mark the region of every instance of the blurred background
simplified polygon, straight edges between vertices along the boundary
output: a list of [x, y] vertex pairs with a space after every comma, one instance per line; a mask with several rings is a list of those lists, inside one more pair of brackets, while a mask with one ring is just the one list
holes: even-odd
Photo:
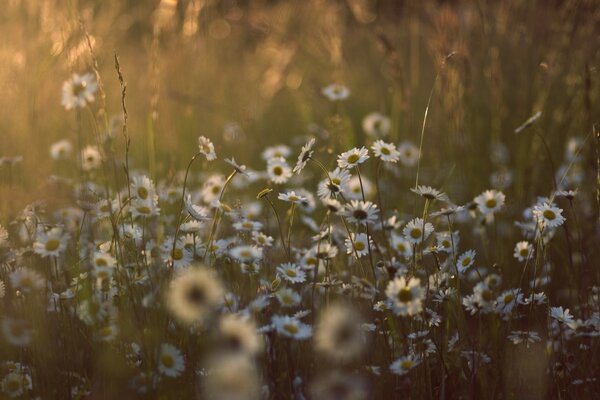
[[[506, 189], [512, 201], [530, 200], [534, 194], [550, 192], [553, 172], [542, 144], [529, 130], [516, 135], [513, 130], [539, 110], [543, 114], [534, 127], [545, 137], [557, 169], [570, 139], [589, 137], [594, 120], [598, 118], [600, 17], [599, 2], [591, 0], [567, 1], [387, 1], [365, 0], [250, 1], [218, 0], [4, 0], [0, 10], [0, 101], [1, 213], [4, 220], [28, 202], [53, 192], [47, 176], [61, 173], [49, 153], [49, 145], [66, 137], [76, 145], [78, 132], [83, 131], [82, 145], [93, 143], [96, 134], [104, 134], [108, 125], [118, 153], [124, 155], [124, 140], [118, 120], [122, 115], [121, 92], [113, 55], [118, 52], [121, 70], [127, 85], [126, 99], [132, 168], [147, 170], [155, 179], [168, 177], [186, 166], [201, 134], [214, 140], [219, 156], [231, 156], [256, 169], [265, 167], [257, 155], [266, 146], [280, 143], [298, 146], [307, 136], [337, 131], [343, 139], [339, 148], [322, 148], [335, 153], [366, 141], [360, 122], [374, 110], [392, 118], [391, 142], [411, 141], [418, 145], [428, 95], [432, 93], [423, 151], [424, 184], [441, 185], [451, 176], [453, 185], [444, 189], [461, 200], [461, 188], [471, 188], [468, 195], [490, 187], [490, 171], [510, 171], [511, 184]], [[66, 111], [60, 104], [62, 84], [74, 73], [93, 72], [96, 63], [103, 90], [90, 108]], [[345, 84], [352, 92], [346, 102], [332, 103], [320, 93], [330, 83]], [[582, 173], [592, 176], [596, 167], [593, 139], [583, 149]]]

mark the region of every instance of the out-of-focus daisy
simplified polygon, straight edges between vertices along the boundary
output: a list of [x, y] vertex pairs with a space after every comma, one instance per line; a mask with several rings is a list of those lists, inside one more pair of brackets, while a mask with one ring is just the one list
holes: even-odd
[[261, 158], [266, 161], [272, 158], [278, 157], [287, 158], [291, 154], [291, 150], [289, 146], [283, 145], [277, 145], [275, 146], [270, 146], [265, 148], [261, 154]]
[[366, 381], [361, 375], [353, 374], [345, 374], [336, 369], [329, 372], [316, 375], [310, 386], [311, 399], [328, 400], [366, 400], [372, 398], [372, 394]]
[[181, 271], [171, 282], [167, 296], [167, 305], [170, 311], [180, 320], [185, 323], [192, 324], [202, 322], [218, 304], [222, 301], [223, 297], [224, 291], [215, 273], [211, 270], [201, 267], [195, 267]]
[[521, 304], [523, 301], [523, 295], [520, 289], [509, 289], [505, 291], [497, 297], [496, 302], [496, 311], [501, 314], [507, 315], [511, 314], [513, 309], [517, 304]]
[[304, 201], [306, 201], [306, 197], [299, 195], [294, 191], [287, 191], [289, 192], [281, 193], [278, 195], [278, 199], [280, 200], [294, 203], [299, 204]]
[[366, 225], [377, 221], [378, 213], [377, 205], [369, 201], [361, 201], [353, 200], [348, 204], [346, 204], [344, 209], [341, 214], [347, 217], [348, 222], [362, 225]]
[[532, 257], [534, 250], [533, 246], [527, 241], [519, 241], [515, 246], [514, 252], [514, 256], [518, 261], [522, 262]]
[[102, 154], [98, 147], [90, 145], [81, 150], [81, 155], [82, 169], [87, 172], [93, 170], [97, 168], [101, 165], [102, 159]]
[[512, 331], [506, 338], [515, 344], [525, 343], [528, 349], [531, 344], [540, 343], [541, 339], [538, 333], [534, 331], [523, 331], [517, 330], [519, 331]]
[[28, 324], [25, 320], [20, 320], [9, 318], [4, 318], [2, 321], [2, 329], [5, 338], [7, 342], [15, 346], [27, 346], [31, 343], [33, 335], [32, 331]]
[[345, 243], [347, 250], [347, 254], [360, 257], [365, 256], [368, 252], [369, 246], [369, 242], [371, 242], [365, 233], [358, 233], [360, 234], [351, 233], [351, 238], [346, 238]]
[[291, 283], [300, 283], [304, 282], [306, 278], [306, 274], [300, 267], [295, 264], [291, 263], [284, 263], [277, 267], [277, 271], [279, 276], [283, 279]]
[[419, 357], [412, 354], [407, 355], [409, 356], [404, 356], [399, 358], [393, 362], [390, 366], [391, 372], [397, 375], [404, 375], [420, 363]]
[[299, 321], [296, 317], [274, 315], [271, 321], [273, 326], [278, 333], [284, 336], [298, 340], [305, 340], [312, 336], [312, 327]]
[[284, 158], [273, 158], [268, 161], [267, 168], [267, 174], [269, 178], [273, 183], [278, 184], [282, 184], [287, 182], [292, 175], [292, 171]]
[[199, 152], [204, 155], [208, 161], [216, 160], [217, 156], [215, 150], [214, 145], [211, 140], [206, 137], [202, 136], [198, 136], [198, 142]]
[[447, 253], [452, 253], [453, 249], [457, 249], [460, 241], [460, 237], [457, 232], [449, 233], [451, 232], [442, 232], [436, 234], [436, 241], [439, 248], [443, 251]]
[[385, 116], [380, 113], [376, 112], [372, 112], [364, 117], [362, 121], [362, 127], [366, 134], [377, 139], [382, 138], [388, 135], [390, 130], [391, 125], [391, 121], [389, 117]]
[[545, 202], [540, 204], [536, 204], [533, 209], [533, 214], [539, 225], [543, 227], [552, 229], [557, 227], [563, 224], [566, 219], [562, 215], [563, 210], [559, 208], [553, 203], [547, 203]]
[[228, 164], [235, 169], [236, 172], [247, 177], [250, 177], [250, 173], [247, 171], [247, 167], [244, 165], [238, 164], [232, 156], [230, 159], [225, 159], [224, 161]]
[[502, 192], [495, 190], [486, 190], [481, 194], [474, 199], [479, 211], [485, 215], [489, 215], [494, 213], [500, 209], [504, 205], [505, 201], [505, 196]]
[[316, 350], [336, 362], [345, 363], [355, 359], [363, 353], [366, 345], [363, 331], [361, 327], [362, 321], [358, 313], [352, 308], [348, 306], [340, 304], [328, 306], [321, 314], [314, 338]]
[[160, 208], [158, 207], [158, 203], [155, 199], [151, 199], [143, 200], [138, 198], [134, 198], [130, 203], [129, 210], [133, 218], [141, 217], [142, 218], [148, 218], [160, 215]]
[[391, 242], [392, 247], [397, 253], [399, 255], [406, 258], [410, 258], [413, 254], [411, 242], [405, 239], [405, 238], [394, 233], [392, 233]]
[[209, 210], [205, 207], [196, 205], [192, 203], [192, 199], [190, 194], [186, 195], [185, 204], [186, 210], [196, 221], [204, 221], [210, 219], [209, 214]]
[[5, 375], [0, 383], [0, 387], [2, 390], [2, 392], [11, 398], [16, 398], [21, 396], [27, 392], [27, 391], [32, 390], [32, 382], [31, 378], [29, 374], [22, 370], [15, 370]]
[[372, 146], [371, 148], [375, 157], [380, 158], [382, 161], [394, 163], [398, 162], [400, 155], [395, 145], [391, 143], [387, 143], [382, 140], [377, 140]]
[[212, 175], [204, 182], [201, 194], [202, 200], [207, 204], [212, 204], [220, 195], [224, 185], [225, 181], [225, 176], [218, 174]]
[[473, 265], [476, 253], [475, 250], [469, 250], [464, 252], [464, 253], [460, 255], [457, 261], [457, 268], [459, 272], [460, 273], [464, 273], [467, 269]]
[[233, 248], [229, 251], [231, 257], [242, 262], [249, 263], [262, 258], [263, 253], [261, 248], [253, 246], [244, 245], [240, 245]]
[[354, 176], [348, 181], [346, 197], [350, 200], [362, 200], [363, 196], [363, 190], [365, 198], [369, 198], [374, 192], [374, 186], [369, 179], [365, 176], [362, 177], [362, 183], [358, 176]]
[[52, 144], [50, 148], [50, 155], [53, 160], [63, 160], [67, 159], [72, 155], [73, 151], [73, 147], [70, 141], [64, 139], [59, 141]]
[[273, 246], [274, 238], [263, 233], [258, 231], [253, 231], [252, 234], [252, 239], [257, 246], [262, 247], [269, 247]]
[[164, 375], [170, 377], [176, 377], [180, 375], [185, 370], [185, 366], [183, 357], [180, 352], [176, 347], [172, 345], [164, 342], [161, 346], [159, 355], [158, 368], [159, 372]]
[[277, 291], [275, 295], [279, 302], [282, 307], [294, 307], [301, 303], [301, 296], [297, 292], [290, 288], [284, 288]]
[[226, 400], [257, 400], [262, 398], [261, 393], [261, 381], [259, 373], [255, 364], [249, 356], [242, 354], [228, 352], [230, 353], [220, 353], [210, 358], [207, 363], [207, 367], [210, 372], [203, 377], [202, 382], [202, 394], [199, 398]]
[[25, 294], [29, 294], [41, 289], [45, 286], [45, 281], [42, 275], [35, 271], [27, 267], [23, 267], [12, 272], [9, 277], [11, 285], [14, 289], [19, 291]]
[[331, 212], [335, 214], [336, 214], [343, 210], [343, 206], [340, 201], [339, 201], [335, 199], [327, 199], [323, 200], [323, 202], [324, 206]]
[[94, 95], [98, 87], [95, 77], [92, 73], [86, 73], [82, 75], [75, 73], [71, 78], [71, 79], [65, 82], [62, 87], [62, 104], [67, 110], [75, 108], [82, 108], [94, 101]]
[[252, 319], [235, 314], [229, 314], [221, 317], [219, 323], [220, 339], [228, 350], [245, 354], [251, 356], [257, 355], [262, 350], [263, 346], [262, 338], [258, 335], [256, 326]]
[[417, 188], [411, 188], [410, 190], [414, 193], [426, 199], [431, 200], [436, 200], [447, 201], [448, 199], [446, 194], [436, 189], [429, 186], [422, 185], [418, 185]]
[[333, 101], [339, 101], [347, 99], [350, 95], [350, 91], [347, 87], [340, 84], [332, 84], [322, 89], [322, 94], [330, 100]]
[[360, 148], [354, 148], [343, 153], [338, 156], [337, 161], [338, 166], [343, 169], [347, 169], [355, 167], [360, 164], [365, 162], [369, 157], [367, 148], [362, 147]]
[[550, 311], [549, 312], [550, 317], [560, 322], [568, 325], [574, 322], [574, 318], [573, 317], [570, 313], [569, 309], [565, 309], [564, 310], [562, 306], [560, 307], [551, 307]]
[[315, 143], [315, 138], [311, 138], [302, 148], [297, 160], [297, 162], [293, 169], [293, 173], [299, 174], [305, 167], [308, 161], [312, 155], [314, 151], [313, 152], [313, 147]]
[[420, 313], [422, 310], [422, 301], [426, 292], [420, 285], [420, 279], [414, 278], [405, 279], [404, 277], [397, 277], [389, 282], [385, 292], [389, 302], [389, 304], [396, 315], [403, 316], [411, 316]]
[[51, 256], [56, 257], [66, 249], [70, 235], [60, 227], [55, 227], [47, 231], [39, 228], [36, 239], [33, 245], [34, 252], [44, 257], [49, 257]]
[[423, 218], [415, 218], [408, 223], [403, 229], [403, 235], [410, 243], [415, 244], [422, 243], [420, 242], [425, 241], [434, 230], [432, 223], [424, 223]]
[[398, 149], [399, 155], [399, 161], [405, 166], [412, 167], [416, 165], [418, 161], [420, 152], [418, 148], [413, 144], [409, 142], [404, 142], [399, 145]]

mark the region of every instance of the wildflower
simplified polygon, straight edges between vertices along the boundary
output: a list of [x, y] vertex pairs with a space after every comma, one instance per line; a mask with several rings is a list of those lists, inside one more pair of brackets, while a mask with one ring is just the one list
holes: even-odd
[[62, 105], [68, 110], [75, 108], [83, 108], [89, 103], [93, 102], [95, 98], [94, 95], [98, 87], [95, 77], [92, 73], [86, 73], [81, 75], [74, 73], [71, 79], [65, 82], [62, 87]]
[[22, 396], [26, 391], [32, 390], [32, 381], [30, 375], [26, 372], [20, 369], [11, 372], [6, 375], [0, 383], [1, 390], [9, 397], [14, 398]]
[[242, 245], [232, 248], [229, 252], [230, 256], [235, 259], [241, 262], [247, 263], [262, 259], [262, 249], [254, 246]]
[[272, 324], [276, 331], [280, 334], [286, 337], [292, 338], [298, 340], [305, 340], [312, 336], [312, 327], [301, 322], [295, 317], [275, 315], [272, 318]]
[[570, 314], [569, 309], [565, 309], [564, 310], [562, 306], [560, 307], [551, 307], [549, 315], [551, 315], [549, 316], [559, 322], [569, 325], [567, 324], [571, 324], [575, 321], [574, 320], [573, 316]]
[[525, 343], [528, 349], [531, 344], [540, 343], [541, 339], [538, 333], [534, 331], [523, 331], [517, 330], [519, 331], [511, 331], [510, 335], [506, 338], [515, 344]]
[[[363, 191], [365, 197], [370, 197], [374, 190], [374, 187], [370, 180], [363, 175], [362, 180], [357, 176], [353, 176], [348, 182], [347, 189], [347, 195], [348, 199], [353, 200], [359, 200], [363, 199]], [[343, 192], [346, 193], [346, 190]]]
[[198, 138], [198, 142], [199, 152], [205, 155], [206, 159], [209, 161], [215, 160], [217, 157], [215, 150], [214, 145], [211, 140], [203, 136], [199, 136]]
[[494, 213], [500, 209], [504, 204], [505, 200], [505, 196], [502, 192], [495, 190], [487, 190], [473, 199], [482, 215], [489, 215]]
[[209, 373], [204, 376], [202, 380], [202, 390], [201, 395], [197, 398], [215, 399], [219, 399], [223, 400], [228, 399], [234, 400], [249, 399], [261, 399], [261, 382], [257, 367], [250, 357], [244, 354], [228, 352], [219, 354], [210, 358], [207, 364]]
[[571, 201], [576, 197], [578, 193], [578, 189], [574, 189], [576, 190], [560, 190], [555, 193], [556, 197], [563, 197], [570, 201]]
[[284, 288], [277, 291], [275, 295], [279, 302], [282, 307], [294, 307], [301, 303], [301, 296], [297, 292], [290, 288]]
[[365, 341], [361, 326], [361, 320], [359, 314], [351, 307], [340, 304], [335, 304], [325, 309], [322, 313], [314, 337], [316, 350], [336, 362], [345, 363], [359, 357], [365, 351]]
[[87, 172], [88, 172], [99, 167], [102, 161], [102, 154], [97, 146], [86, 146], [81, 152], [82, 169]]
[[305, 281], [306, 277], [306, 273], [295, 264], [291, 263], [285, 263], [280, 265], [277, 269], [278, 275], [287, 281], [291, 283], [301, 283]]
[[250, 177], [250, 173], [248, 171], [247, 173], [247, 168], [245, 165], [241, 165], [237, 163], [233, 157], [232, 158], [223, 160], [225, 161], [225, 162], [235, 169], [236, 172], [244, 176], [249, 177]]
[[142, 200], [138, 198], [134, 198], [130, 203], [129, 209], [133, 218], [141, 217], [142, 218], [148, 218], [160, 215], [160, 209], [156, 200], [154, 199]]
[[278, 184], [282, 184], [287, 182], [292, 175], [292, 171], [286, 161], [282, 158], [273, 158], [268, 161], [267, 168], [267, 174], [269, 178], [273, 183]]
[[413, 253], [412, 246], [410, 242], [402, 237], [394, 233], [392, 233], [391, 239], [391, 243], [392, 247], [397, 253], [399, 255], [405, 258], [410, 258]]
[[425, 295], [425, 291], [420, 285], [420, 279], [416, 278], [408, 278], [400, 277], [390, 281], [386, 289], [386, 295], [391, 308], [398, 316], [411, 316], [420, 313], [422, 310], [422, 301]]
[[407, 241], [413, 244], [417, 244], [427, 239], [434, 230], [432, 223], [424, 223], [423, 218], [415, 218], [408, 223], [403, 229], [403, 234]]
[[9, 277], [12, 285], [15, 290], [18, 290], [25, 294], [30, 294], [44, 287], [45, 285], [45, 281], [41, 274], [27, 267], [23, 267], [12, 272]]
[[28, 324], [25, 320], [18, 320], [10, 318], [4, 318], [2, 321], [2, 330], [4, 334], [6, 341], [11, 344], [15, 346], [27, 346], [31, 343], [32, 339], [32, 331]]
[[381, 138], [387, 136], [389, 133], [391, 125], [391, 121], [389, 117], [383, 115], [377, 112], [373, 112], [365, 116], [362, 121], [362, 127], [366, 134], [372, 137], [377, 138]]
[[347, 169], [358, 166], [360, 164], [365, 162], [369, 158], [368, 151], [365, 147], [361, 147], [360, 149], [354, 148], [343, 153], [338, 156], [337, 163], [339, 167], [343, 169]]
[[420, 358], [412, 353], [407, 356], [401, 357], [396, 360], [390, 365], [390, 369], [392, 373], [396, 374], [401, 376], [406, 374], [420, 363]]
[[346, 238], [345, 243], [347, 250], [347, 254], [360, 257], [365, 256], [369, 251], [369, 242], [373, 243], [372, 242], [365, 233], [360, 233], [358, 234], [352, 233], [350, 238]]
[[186, 269], [181, 271], [177, 275], [170, 283], [167, 295], [167, 305], [169, 309], [178, 319], [187, 324], [191, 324], [203, 321], [208, 315], [222, 300], [224, 291], [214, 272], [210, 270], [200, 267]]
[[146, 176], [134, 176], [131, 183], [131, 193], [139, 199], [144, 201], [149, 200], [156, 201], [156, 191], [153, 182]]
[[516, 244], [514, 251], [514, 256], [518, 261], [522, 262], [532, 257], [534, 250], [533, 246], [527, 241], [521, 241]]
[[409, 142], [404, 142], [399, 145], [398, 149], [399, 153], [399, 160], [403, 165], [408, 167], [412, 167], [416, 165], [418, 161], [420, 153], [418, 148], [413, 144]]
[[348, 204], [346, 204], [344, 209], [342, 215], [346, 216], [349, 222], [358, 224], [365, 225], [376, 222], [378, 213], [377, 205], [369, 201], [361, 201], [353, 200]]
[[161, 344], [159, 358], [158, 369], [160, 373], [166, 376], [171, 377], [176, 377], [180, 375], [185, 370], [185, 366], [183, 357], [180, 352], [176, 347], [172, 345], [167, 343]]
[[170, 237], [166, 239], [161, 247], [163, 260], [174, 268], [177, 269], [183, 268], [188, 266], [192, 263], [193, 259], [193, 253], [190, 249], [186, 248], [184, 243], [181, 238], [176, 240]]
[[261, 338], [257, 333], [257, 329], [255, 323], [249, 318], [234, 314], [229, 314], [221, 317], [219, 323], [220, 339], [228, 349], [251, 356], [257, 355], [263, 349], [263, 343]]
[[371, 148], [375, 156], [386, 162], [396, 163], [399, 159], [400, 154], [397, 149], [395, 145], [391, 143], [387, 143], [381, 140], [377, 140], [372, 146]]
[[436, 189], [429, 186], [420, 185], [415, 188], [410, 189], [412, 192], [417, 194], [428, 200], [438, 200], [447, 201], [448, 199], [446, 194]]
[[305, 167], [307, 163], [307, 161], [311, 158], [314, 151], [312, 149], [315, 143], [315, 138], [311, 138], [302, 148], [297, 160], [297, 162], [293, 169], [293, 173], [299, 174]]
[[252, 231], [252, 239], [256, 246], [263, 247], [269, 247], [273, 246], [274, 238], [265, 234], [261, 232], [256, 231]]
[[287, 191], [289, 192], [279, 194], [278, 197], [279, 200], [290, 202], [297, 204], [299, 204], [308, 199], [304, 196], [298, 195], [294, 192], [296, 191]]
[[454, 233], [446, 232], [436, 233], [436, 239], [438, 247], [443, 251], [449, 254], [457, 248], [459, 243], [460, 239], [458, 232], [452, 232]]
[[191, 195], [189, 193], [185, 199], [184, 203], [187, 211], [196, 221], [204, 221], [210, 219], [209, 214], [209, 210], [205, 207], [199, 206], [192, 203]]
[[65, 251], [70, 237], [69, 233], [63, 232], [62, 227], [55, 227], [47, 231], [40, 229], [38, 231], [36, 240], [33, 245], [34, 252], [44, 257], [58, 257], [61, 253]]
[[270, 146], [265, 148], [261, 154], [261, 158], [266, 161], [272, 158], [278, 157], [287, 158], [291, 153], [291, 148], [285, 145], [276, 145], [274, 146]]
[[562, 210], [552, 203], [545, 202], [540, 204], [535, 205], [533, 209], [533, 214], [537, 221], [540, 226], [544, 228], [548, 228], [552, 229], [557, 227], [563, 224], [566, 219], [562, 215]]
[[473, 265], [475, 256], [476, 254], [475, 250], [469, 250], [465, 252], [458, 258], [457, 263], [457, 268], [459, 272], [460, 273], [464, 273], [467, 269]]
[[218, 199], [225, 183], [225, 179], [223, 175], [218, 174], [216, 175], [211, 175], [205, 182], [202, 189], [201, 194], [202, 199], [205, 203], [210, 204], [214, 201]]
[[508, 315], [512, 313], [512, 309], [518, 304], [523, 304], [523, 295], [520, 289], [510, 289], [503, 292], [496, 300], [496, 311], [501, 314]]
[[73, 147], [70, 141], [64, 139], [59, 141], [52, 144], [50, 148], [50, 155], [53, 160], [63, 160], [67, 159], [71, 156], [73, 151]]
[[332, 84], [322, 89], [322, 94], [326, 97], [331, 101], [339, 101], [347, 99], [351, 91], [346, 87], [342, 85], [338, 84]]

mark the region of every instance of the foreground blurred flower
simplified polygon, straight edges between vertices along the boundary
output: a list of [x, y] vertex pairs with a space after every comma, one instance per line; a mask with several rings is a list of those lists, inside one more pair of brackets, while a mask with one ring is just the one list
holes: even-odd
[[158, 368], [160, 373], [166, 376], [171, 377], [176, 377], [180, 375], [185, 369], [183, 357], [180, 352], [176, 347], [172, 345], [164, 342], [161, 346], [159, 358]]
[[319, 324], [315, 333], [315, 346], [316, 350], [334, 361], [343, 363], [353, 360], [362, 354], [365, 349], [365, 342], [361, 326], [362, 322], [359, 315], [353, 308], [341, 304], [337, 304], [329, 307], [322, 312]]
[[362, 124], [363, 129], [367, 135], [378, 139], [388, 135], [391, 126], [391, 122], [390, 118], [381, 114], [377, 112], [373, 112], [364, 117]]
[[62, 89], [62, 104], [67, 110], [75, 108], [82, 108], [94, 101], [94, 94], [98, 87], [95, 77], [92, 73], [88, 73], [81, 75], [75, 73], [70, 80], [64, 82]]
[[2, 322], [2, 329], [5, 338], [7, 342], [15, 346], [27, 346], [31, 343], [32, 337], [32, 332], [29, 326], [26, 321], [22, 320], [17, 320], [9, 318], [4, 318]]
[[73, 146], [68, 140], [64, 139], [57, 142], [51, 145], [50, 150], [50, 155], [53, 160], [64, 160], [70, 157], [73, 151]]
[[25, 294], [29, 294], [44, 287], [45, 281], [41, 274], [27, 267], [24, 267], [15, 271], [10, 274], [10, 278], [11, 284], [15, 290], [18, 290]]
[[32, 390], [32, 381], [30, 375], [24, 371], [14, 371], [7, 374], [2, 380], [0, 384], [3, 393], [12, 398], [15, 398], [21, 396], [28, 390]]
[[249, 318], [234, 314], [223, 315], [219, 323], [220, 338], [226, 348], [231, 351], [241, 353], [250, 356], [255, 356], [262, 350], [263, 346], [262, 337], [257, 334], [257, 329], [255, 323]]
[[181, 321], [188, 324], [201, 323], [219, 304], [223, 298], [224, 291], [214, 272], [203, 267], [193, 267], [182, 271], [171, 281], [167, 298], [167, 305], [172, 314]]
[[227, 353], [215, 356], [210, 359], [208, 363], [208, 367], [211, 372], [203, 378], [202, 385], [203, 393], [206, 398], [218, 400], [256, 400], [260, 399], [261, 380], [255, 364], [250, 358], [242, 354], [235, 354]]
[[347, 87], [339, 84], [332, 84], [322, 89], [322, 94], [330, 100], [333, 101], [339, 101], [347, 99], [349, 97], [350, 91]]

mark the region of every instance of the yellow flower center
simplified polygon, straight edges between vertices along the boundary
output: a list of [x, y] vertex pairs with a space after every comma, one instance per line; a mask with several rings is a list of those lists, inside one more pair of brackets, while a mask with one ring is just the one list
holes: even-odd
[[60, 245], [60, 241], [57, 239], [50, 239], [46, 242], [45, 247], [45, 249], [48, 251], [54, 251], [58, 249]]
[[137, 191], [138, 195], [138, 197], [142, 199], [146, 199], [148, 196], [148, 190], [144, 187], [139, 187]]
[[362, 242], [355, 242], [355, 246], [354, 246], [357, 251], [361, 251], [365, 249], [365, 244]]
[[169, 354], [163, 354], [161, 358], [161, 361], [164, 366], [168, 368], [172, 368], [174, 365], [175, 361], [173, 357]]
[[418, 239], [421, 238], [422, 234], [422, 233], [421, 229], [417, 228], [412, 228], [410, 232], [410, 236], [414, 239]]
[[554, 220], [556, 217], [556, 213], [551, 210], [545, 210], [543, 213], [544, 218], [545, 218], [548, 220]]
[[399, 301], [403, 303], [407, 303], [411, 301], [413, 297], [412, 292], [410, 288], [403, 288], [399, 290], [397, 297]]
[[496, 207], [497, 203], [497, 201], [493, 198], [486, 200], [485, 204], [487, 208], [493, 209], [492, 208]]
[[350, 164], [356, 163], [359, 159], [359, 155], [355, 154], [352, 154], [347, 158], [347, 162]]
[[286, 331], [292, 334], [294, 334], [298, 333], [299, 329], [297, 325], [295, 324], [287, 323], [283, 326]]

